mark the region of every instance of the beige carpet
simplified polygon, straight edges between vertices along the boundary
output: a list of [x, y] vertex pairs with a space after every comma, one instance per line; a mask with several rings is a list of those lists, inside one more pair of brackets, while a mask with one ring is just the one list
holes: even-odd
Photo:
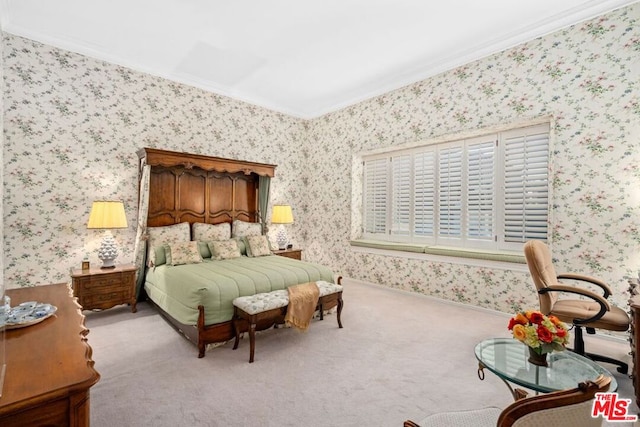
[[[508, 405], [512, 397], [504, 384], [488, 371], [484, 382], [478, 379], [474, 347], [477, 342], [489, 337], [508, 337], [508, 315], [452, 304], [414, 294], [346, 280], [344, 294], [343, 329], [338, 329], [335, 315], [327, 315], [324, 321], [313, 321], [305, 334], [292, 329], [271, 329], [257, 336], [255, 363], [248, 364], [249, 348], [248, 337], [241, 341], [239, 349], [233, 352], [231, 343], [208, 351], [205, 358], [198, 360], [196, 347], [183, 338], [146, 303], [138, 304], [139, 312], [133, 315], [126, 305], [102, 312], [85, 312], [89, 341], [101, 380], [91, 390], [91, 426], [400, 426], [406, 418], [418, 420], [429, 414], [442, 411]], [[626, 342], [588, 337], [587, 348], [626, 358], [629, 348]], [[627, 376], [615, 373], [621, 397], [633, 398], [632, 384]]]

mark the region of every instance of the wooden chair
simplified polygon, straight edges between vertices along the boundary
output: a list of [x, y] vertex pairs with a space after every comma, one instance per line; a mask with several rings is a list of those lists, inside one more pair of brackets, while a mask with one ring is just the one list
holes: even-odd
[[[525, 243], [524, 252], [531, 276], [538, 292], [541, 312], [546, 315], [550, 314], [559, 318], [563, 322], [574, 325], [574, 346], [573, 351], [594, 360], [618, 365], [618, 372], [627, 374], [628, 368], [627, 363], [606, 356], [585, 352], [582, 328], [586, 328], [587, 334], [595, 334], [595, 329], [624, 332], [629, 329], [630, 319], [628, 315], [623, 309], [610, 305], [607, 300], [612, 291], [607, 284], [596, 278], [580, 274], [568, 273], [557, 275], [553, 265], [551, 254], [547, 245], [541, 241], [533, 240]], [[595, 285], [602, 289], [602, 296], [583, 287], [566, 285], [558, 281], [563, 279]], [[559, 293], [580, 295], [589, 299], [558, 299]]]
[[417, 423], [410, 420], [404, 421], [404, 427], [472, 426], [477, 427], [489, 426], [508, 427], [550, 426], [579, 427], [602, 426], [602, 417], [593, 418], [591, 414], [593, 401], [595, 394], [607, 391], [611, 381], [611, 377], [600, 375], [597, 379], [580, 383], [576, 388], [524, 398], [513, 403], [503, 410], [496, 408], [486, 408], [475, 410], [440, 413], [429, 416]]

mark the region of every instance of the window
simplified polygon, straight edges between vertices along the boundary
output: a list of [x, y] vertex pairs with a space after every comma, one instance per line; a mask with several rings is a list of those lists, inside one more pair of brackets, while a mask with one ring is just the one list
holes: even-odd
[[364, 157], [363, 237], [376, 239], [482, 249], [505, 250], [521, 250], [522, 243], [530, 239], [547, 240], [548, 192], [549, 124], [544, 124], [466, 139], [373, 155]]

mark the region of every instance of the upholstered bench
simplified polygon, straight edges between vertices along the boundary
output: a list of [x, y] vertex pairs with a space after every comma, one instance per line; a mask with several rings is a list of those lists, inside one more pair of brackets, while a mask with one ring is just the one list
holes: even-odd
[[[241, 333], [248, 330], [250, 342], [250, 357], [249, 362], [253, 364], [255, 349], [255, 332], [266, 329], [274, 325], [283, 324], [289, 302], [288, 292], [286, 289], [235, 298], [233, 302], [234, 308], [233, 324], [235, 332], [234, 350], [238, 348]], [[316, 282], [319, 290], [319, 298], [316, 310], [319, 310], [321, 321], [325, 310], [337, 305], [337, 320], [339, 328], [343, 327], [341, 321], [341, 313], [343, 305], [342, 294], [343, 286], [323, 281]]]

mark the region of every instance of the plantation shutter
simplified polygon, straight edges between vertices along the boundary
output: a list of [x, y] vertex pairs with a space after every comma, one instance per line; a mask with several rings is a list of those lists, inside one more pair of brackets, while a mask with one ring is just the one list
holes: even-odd
[[416, 237], [433, 237], [435, 233], [435, 206], [436, 184], [436, 159], [435, 150], [427, 151], [414, 154], [414, 228], [413, 232]]
[[495, 165], [495, 156], [497, 135], [484, 137], [480, 142], [470, 142], [467, 147], [467, 212], [466, 237], [473, 239], [488, 240], [492, 241], [494, 237], [495, 199], [495, 187], [494, 183]]
[[391, 235], [410, 236], [411, 226], [410, 226], [412, 198], [412, 164], [410, 155], [406, 154], [397, 156], [391, 158], [392, 181]]
[[364, 232], [368, 234], [386, 234], [386, 220], [388, 189], [388, 170], [389, 158], [379, 158], [381, 159], [367, 160], [364, 165]]
[[508, 243], [523, 243], [528, 240], [533, 239], [546, 240], [547, 236], [548, 206], [548, 167], [549, 143], [548, 126], [537, 126], [510, 132], [506, 132], [503, 139], [504, 143], [504, 241]]
[[438, 190], [439, 194], [438, 198], [439, 206], [439, 235], [443, 237], [452, 237], [457, 238], [461, 237], [462, 207], [462, 180], [463, 150], [460, 145], [441, 149], [438, 156], [439, 182]]
[[374, 154], [364, 157], [363, 170], [362, 224], [363, 238], [491, 250], [521, 251], [523, 242], [533, 239], [547, 240], [550, 192], [548, 170], [550, 150], [549, 123], [545, 123], [476, 137]]

